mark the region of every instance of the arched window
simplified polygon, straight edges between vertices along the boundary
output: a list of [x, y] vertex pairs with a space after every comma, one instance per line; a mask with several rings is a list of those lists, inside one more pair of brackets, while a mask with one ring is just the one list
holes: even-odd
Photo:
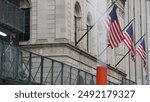
[[[91, 40], [92, 37], [91, 37], [91, 31], [90, 28], [92, 27], [92, 16], [91, 13], [89, 11], [87, 15], [87, 31], [89, 31], [87, 34], [87, 36], [86, 36], [87, 38], [86, 37], [87, 41], [86, 44], [87, 44], [87, 52], [89, 52], [89, 50], [91, 46], [92, 41]], [[89, 30], [90, 30], [90, 31]]]
[[89, 12], [88, 11], [87, 18], [87, 25], [92, 25], [92, 14]]
[[75, 36], [74, 34], [75, 42], [75, 46], [77, 42], [80, 38], [81, 33], [80, 35], [81, 31], [81, 8], [79, 2], [76, 2], [74, 8], [74, 17], [75, 27], [74, 25], [75, 29]]
[[75, 5], [75, 16], [80, 17], [81, 15], [81, 8], [79, 2], [76, 2]]
[[19, 41], [28, 41], [30, 38], [30, 4], [28, 0], [20, 0], [20, 7], [25, 13], [25, 26], [24, 24], [25, 28], [25, 33], [24, 34], [20, 34], [19, 37]]

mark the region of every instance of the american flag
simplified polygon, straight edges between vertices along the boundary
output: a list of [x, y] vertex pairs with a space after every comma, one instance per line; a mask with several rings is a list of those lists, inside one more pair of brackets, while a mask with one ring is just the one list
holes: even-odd
[[108, 31], [108, 39], [109, 45], [112, 47], [110, 48], [114, 48], [118, 46], [118, 44], [122, 42], [123, 38], [123, 37], [120, 25], [117, 15], [116, 10], [116, 6], [114, 6], [108, 16], [106, 17], [105, 24]]
[[134, 45], [134, 41], [133, 37], [134, 39], [133, 34], [133, 30], [132, 23], [124, 32], [123, 34], [124, 38], [124, 40], [123, 41], [128, 48], [131, 52], [131, 58], [135, 63], [135, 52]]
[[139, 45], [136, 50], [141, 57], [144, 63], [144, 67], [146, 70], [146, 55], [145, 44], [145, 40], [143, 39], [141, 43]]

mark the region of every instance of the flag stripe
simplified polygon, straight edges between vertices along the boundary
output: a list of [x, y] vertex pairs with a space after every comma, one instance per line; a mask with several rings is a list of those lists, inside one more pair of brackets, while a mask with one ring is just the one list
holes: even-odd
[[130, 36], [129, 36], [127, 32], [125, 32], [124, 36], [126, 37], [126, 41], [127, 39], [130, 44], [131, 44], [132, 40]]
[[131, 24], [124, 32], [123, 34], [124, 38], [123, 42], [124, 42], [127, 47], [131, 52], [131, 58], [135, 63], [135, 53], [134, 44], [133, 33], [133, 29]]
[[110, 31], [109, 35], [113, 37], [112, 38], [114, 42], [116, 45], [117, 46], [119, 42], [117, 41], [116, 34], [115, 35], [114, 30], [112, 24], [110, 27]]
[[120, 24], [117, 18], [116, 23], [118, 25], [116, 25], [118, 32], [120, 40], [121, 43], [123, 39], [123, 34], [122, 33]]
[[109, 19], [106, 19], [104, 23], [107, 29], [108, 30], [109, 30], [110, 24], [110, 23]]
[[139, 45], [139, 47], [137, 51], [139, 52], [142, 57], [142, 58], [146, 58], [146, 55], [143, 51], [143, 49], [141, 45]]
[[130, 51], [131, 49], [131, 45], [129, 44], [128, 43], [125, 39], [124, 42], [127, 47], [127, 49], [128, 47]]
[[116, 36], [117, 43], [120, 43], [120, 39], [118, 38], [120, 38], [117, 30], [116, 31], [117, 27], [116, 29], [116, 24], [114, 23], [113, 22], [112, 27], [114, 30], [114, 36]]
[[109, 34], [109, 39], [110, 37], [109, 41], [112, 43], [109, 44], [113, 47], [112, 48], [117, 46], [117, 45], [113, 38], [112, 34]]

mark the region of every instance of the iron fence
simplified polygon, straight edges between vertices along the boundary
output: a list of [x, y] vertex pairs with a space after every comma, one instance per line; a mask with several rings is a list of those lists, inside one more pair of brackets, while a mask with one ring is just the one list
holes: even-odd
[[121, 85], [122, 83], [122, 79], [117, 78], [109, 74], [108, 75], [108, 84], [111, 85]]
[[123, 77], [122, 80], [122, 85], [137, 85], [137, 83], [133, 81]]

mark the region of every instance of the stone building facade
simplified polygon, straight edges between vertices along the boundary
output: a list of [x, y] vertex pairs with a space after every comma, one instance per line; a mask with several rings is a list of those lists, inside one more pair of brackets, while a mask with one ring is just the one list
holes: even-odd
[[[146, 38], [145, 39], [147, 58], [147, 66], [148, 66], [146, 71], [145, 71], [143, 66], [143, 62], [138, 54], [136, 54], [136, 63], [134, 63], [131, 61], [129, 59], [129, 55], [126, 59], [126, 63], [128, 63], [125, 67], [127, 68], [126, 70], [130, 78], [130, 79], [134, 80], [139, 84], [149, 84], [149, 51], [149, 40], [150, 42], [149, 36], [150, 30], [149, 32], [150, 22], [150, 17], [149, 13], [150, 7], [150, 1], [148, 0], [126, 0], [125, 7], [125, 22], [128, 23], [131, 19], [135, 18], [134, 23], [133, 21], [134, 28], [135, 40], [135, 44], [144, 34], [146, 35], [142, 38]], [[136, 45], [136, 49], [137, 48], [140, 42]], [[147, 79], [145, 79], [146, 77], [146, 72], [148, 76]], [[130, 63], [129, 62], [130, 61]]]
[[[145, 70], [144, 71], [142, 59], [137, 53], [135, 64], [130, 58], [130, 53], [118, 64], [117, 63], [121, 60], [128, 50], [123, 42], [117, 47], [113, 49], [109, 47], [107, 48], [108, 44], [107, 37], [107, 31], [104, 24], [104, 20], [111, 9], [110, 5], [111, 6], [113, 2], [118, 6], [117, 11], [119, 21], [122, 29], [133, 19], [134, 19], [132, 23], [133, 25], [135, 37], [135, 43], [145, 34], [146, 45], [147, 55], [147, 64], [149, 68], [149, 35], [150, 17], [149, 13], [150, 1], [148, 0], [1, 0], [1, 17], [0, 22], [2, 22], [1, 27], [5, 27], [1, 31], [10, 31], [7, 37], [0, 36], [1, 40], [8, 42], [9, 47], [15, 46], [13, 44], [18, 44], [22, 47], [32, 52], [36, 55], [38, 55], [41, 60], [34, 58], [34, 64], [30, 57], [34, 57], [29, 55], [30, 68], [31, 70], [31, 65], [35, 65], [39, 64], [39, 69], [42, 65], [41, 71], [44, 67], [42, 63], [43, 63], [43, 58], [50, 58], [55, 60], [62, 64], [62, 71], [61, 78], [63, 75], [63, 65], [65, 64], [70, 66], [70, 68], [74, 67], [74, 68], [85, 72], [94, 75], [96, 74], [96, 67], [106, 65], [108, 66], [108, 80], [109, 84], [149, 84], [149, 69]], [[21, 32], [16, 29], [14, 31], [15, 26], [23, 28]], [[17, 63], [18, 58], [15, 63], [21, 68], [23, 68], [22, 64]], [[5, 63], [1, 63], [3, 64], [1, 68], [6, 70]], [[8, 57], [7, 54], [13, 55], [8, 52], [2, 59], [4, 61], [5, 57]], [[41, 72], [41, 83], [43, 78], [42, 70]], [[16, 56], [15, 54], [7, 60], [11, 59]], [[43, 64], [48, 66], [48, 61]], [[9, 68], [13, 68], [10, 62]], [[56, 67], [52, 63], [51, 68]], [[11, 10], [12, 7], [16, 9]], [[12, 47], [16, 50], [18, 48]], [[3, 52], [1, 49], [1, 56]], [[5, 60], [6, 64], [9, 62]], [[20, 55], [16, 53], [18, 57]], [[139, 43], [135, 46], [137, 47]], [[85, 78], [86, 79], [85, 75], [83, 75]], [[63, 85], [63, 79], [62, 82]]]
[[[133, 81], [137, 83], [138, 84], [149, 84], [149, 40], [149, 33], [150, 19], [149, 15], [150, 5], [149, 6], [150, 2], [149, 0], [120, 0], [124, 2], [119, 2], [118, 0], [117, 4], [119, 5], [119, 11], [121, 12], [118, 12], [119, 16], [119, 20], [121, 23], [122, 30], [133, 18], [135, 20], [132, 22], [133, 26], [133, 30], [135, 35], [135, 44], [144, 34], [146, 35], [142, 38], [145, 38], [147, 58], [147, 70], [145, 70], [143, 66], [143, 62], [141, 58], [137, 53], [136, 56], [136, 62], [134, 63], [131, 59], [130, 54], [127, 55], [121, 62], [117, 67], [118, 68], [125, 71], [126, 74], [128, 79]], [[119, 47], [112, 50], [108, 48], [107, 53], [107, 63], [110, 63], [112, 66], [116, 64], [128, 51], [127, 47], [122, 43], [118, 46]], [[135, 45], [135, 48], [137, 48], [140, 42]], [[109, 2], [114, 1], [116, 0], [109, 0]]]
[[[145, 34], [146, 45], [147, 55], [147, 63], [148, 67], [146, 72], [143, 67], [143, 63], [140, 56], [137, 53], [135, 64], [130, 58], [130, 53], [117, 65], [117, 63], [121, 60], [128, 50], [124, 43], [119, 44], [119, 46], [113, 49], [109, 47], [105, 50], [108, 44], [107, 39], [107, 31], [103, 23], [104, 19], [105, 19], [107, 14], [111, 9], [107, 9], [115, 0], [1, 0], [1, 17], [0, 22], [2, 22], [1, 26], [1, 30], [7, 33], [5, 31], [9, 30], [9, 33], [7, 37], [0, 37], [2, 39], [8, 41], [10, 45], [13, 44], [17, 44], [19, 39], [19, 45], [30, 51], [42, 56], [51, 58], [81, 70], [95, 75], [97, 66], [108, 65], [108, 80], [116, 84], [120, 84], [123, 82], [122, 78], [126, 79], [125, 80], [126, 84], [131, 84], [130, 81], [139, 84], [149, 84], [149, 43], [150, 39], [149, 35], [150, 31], [149, 29], [150, 25], [150, 13], [149, 15], [150, 7], [150, 0], [119, 0], [115, 3], [118, 7], [117, 12], [120, 24], [122, 29], [133, 19], [134, 19], [132, 23], [133, 25], [135, 37], [135, 43]], [[18, 30], [13, 30], [17, 26], [18, 28], [22, 27], [24, 34], [19, 34]], [[88, 33], [87, 31], [92, 27], [92, 28]], [[15, 15], [19, 15], [17, 19]], [[12, 11], [11, 7], [15, 8]], [[10, 68], [13, 65], [9, 64]], [[4, 5], [10, 5], [5, 7]], [[7, 23], [7, 19], [8, 21], [10, 24]], [[83, 38], [81, 37], [86, 34]], [[135, 46], [137, 47], [139, 43]], [[38, 61], [34, 63], [39, 63]], [[16, 26], [12, 26], [13, 24]], [[17, 64], [17, 60], [15, 63]], [[105, 13], [103, 12], [108, 11]], [[8, 61], [5, 62], [8, 63]]]
[[[20, 45], [29, 50], [38, 54], [49, 57], [56, 60], [63, 62], [72, 66], [94, 74], [96, 73], [95, 70], [97, 65], [105, 65], [107, 64], [111, 66], [108, 71], [108, 75], [110, 75], [121, 80], [122, 80], [122, 77], [126, 77], [127, 73], [125, 67], [125, 60], [120, 63], [117, 68], [114, 66], [122, 57], [126, 51], [126, 47], [122, 44], [117, 48], [113, 50], [109, 48], [100, 56], [99, 56], [102, 51], [106, 48], [107, 44], [107, 33], [102, 23], [104, 17], [103, 16], [104, 11], [106, 11], [107, 7], [111, 5], [112, 0], [21, 0], [22, 2], [20, 3], [22, 8], [30, 8], [30, 25], [29, 39], [20, 41]], [[119, 9], [116, 10], [119, 15], [119, 19], [122, 29], [125, 25], [125, 14], [124, 10], [125, 4], [125, 0], [119, 0], [116, 4], [118, 5]], [[80, 39], [94, 23], [95, 25], [82, 40], [78, 43]], [[107, 78], [114, 83], [120, 83], [110, 77]]]
[[[89, 22], [91, 21], [87, 22], [87, 16], [88, 12], [86, 12], [87, 4], [85, 0], [80, 0], [76, 1], [76, 0], [72, 1], [68, 0], [43, 0], [45, 1], [37, 0], [32, 0], [28, 3], [30, 3], [30, 21], [31, 19], [30, 26], [30, 39], [27, 41], [23, 41], [19, 43], [29, 50], [44, 56], [48, 56], [49, 57], [76, 67], [81, 68], [84, 70], [92, 72], [93, 68], [94, 70], [96, 66], [96, 59], [95, 55], [96, 55], [94, 44], [95, 45], [94, 39], [90, 39], [94, 41], [91, 41], [89, 51], [87, 49], [87, 37], [85, 37], [76, 47], [75, 44], [75, 30], [76, 28], [76, 42], [86, 31], [87, 27], [87, 23], [91, 23]], [[77, 27], [75, 28], [75, 16], [76, 18], [76, 25]], [[90, 13], [89, 15], [89, 20], [90, 18]]]

